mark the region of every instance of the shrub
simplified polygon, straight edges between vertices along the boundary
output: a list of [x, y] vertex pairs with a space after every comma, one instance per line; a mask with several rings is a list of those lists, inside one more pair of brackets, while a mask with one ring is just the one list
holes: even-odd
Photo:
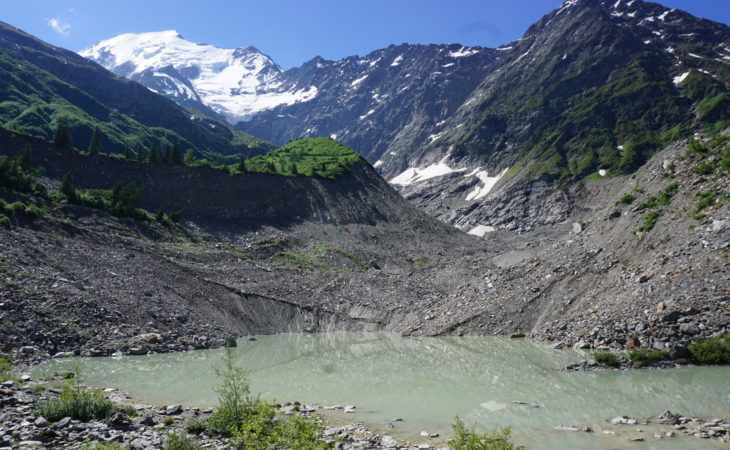
[[700, 340], [692, 342], [688, 347], [691, 354], [696, 361], [703, 364], [730, 364], [730, 337], [726, 336]]
[[32, 203], [31, 202], [24, 210], [27, 215], [38, 217], [42, 217], [45, 213], [45, 211], [41, 208]]
[[484, 434], [480, 434], [471, 429], [467, 429], [462, 420], [457, 416], [455, 421], [452, 425], [454, 432], [454, 439], [450, 441], [450, 446], [455, 450], [510, 450], [522, 448], [516, 446], [511, 441], [511, 432], [509, 427]]
[[720, 168], [724, 171], [730, 171], [730, 145], [728, 145], [723, 149], [722, 159], [720, 164]]
[[663, 360], [670, 359], [670, 355], [664, 351], [653, 349], [633, 349], [628, 354], [628, 358], [632, 361], [635, 366], [640, 367], [652, 363], [658, 362]]
[[646, 216], [642, 225], [638, 230], [642, 232], [647, 232], [653, 229], [655, 225], [659, 218], [663, 213], [660, 209], [659, 211], [650, 211]]
[[115, 442], [89, 442], [80, 447], [80, 450], [124, 450], [124, 448], [119, 444]]
[[12, 357], [8, 355], [2, 355], [0, 358], [0, 382], [3, 382], [12, 379], [12, 376], [10, 372], [12, 367]]
[[190, 434], [197, 435], [207, 430], [208, 424], [206, 420], [196, 417], [192, 417], [186, 421], [185, 426], [185, 430]]
[[36, 414], [43, 417], [52, 422], [57, 421], [65, 417], [85, 421], [96, 419], [103, 419], [110, 415], [115, 409], [114, 403], [103, 395], [97, 392], [87, 391], [80, 388], [75, 388], [65, 387], [58, 398], [41, 403], [36, 408]]
[[714, 164], [710, 162], [703, 162], [703, 163], [697, 166], [694, 170], [695, 173], [701, 175], [710, 175], [714, 172], [715, 168]]
[[636, 198], [633, 194], [626, 193], [619, 199], [617, 203], [620, 204], [631, 204]]
[[614, 367], [619, 367], [620, 363], [618, 355], [612, 352], [606, 351], [600, 351], [595, 353], [594, 354], [594, 360], [598, 363], [605, 366]]
[[242, 368], [235, 365], [233, 359], [233, 350], [229, 347], [225, 347], [221, 366], [214, 369], [221, 384], [214, 389], [218, 394], [219, 406], [209, 421], [210, 429], [225, 436], [231, 435], [242, 422], [252, 403], [250, 396], [250, 383], [246, 371]]
[[172, 433], [168, 435], [168, 436], [164, 446], [164, 450], [195, 450], [201, 448], [196, 444], [195, 440], [185, 435]]
[[11, 228], [11, 222], [9, 218], [5, 215], [4, 214], [0, 214], [0, 228], [4, 228], [8, 229]]
[[226, 347], [221, 366], [214, 370], [222, 383], [215, 389], [219, 395], [219, 407], [209, 421], [209, 429], [225, 436], [232, 436], [231, 445], [238, 449], [275, 449], [280, 448], [314, 450], [334, 448], [332, 444], [324, 441], [324, 427], [317, 419], [300, 417], [295, 415], [288, 418], [277, 419], [274, 405], [256, 398], [251, 398], [247, 373], [233, 363], [233, 351]]
[[168, 416], [169, 417], [165, 417], [162, 422], [163, 424], [164, 425], [168, 427], [173, 425], [175, 421], [173, 418]]
[[248, 409], [246, 416], [238, 429], [233, 432], [232, 446], [237, 449], [271, 449], [278, 448], [312, 450], [316, 450], [333, 448], [333, 444], [324, 441], [324, 426], [314, 418], [307, 418], [295, 415], [277, 420], [275, 407], [271, 403], [255, 400]]

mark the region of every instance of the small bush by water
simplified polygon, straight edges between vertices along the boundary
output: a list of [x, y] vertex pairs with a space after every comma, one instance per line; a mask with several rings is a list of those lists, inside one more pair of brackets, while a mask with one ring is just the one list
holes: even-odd
[[95, 419], [103, 419], [107, 417], [116, 409], [114, 403], [99, 392], [86, 391], [80, 388], [65, 387], [58, 398], [46, 401], [38, 405], [35, 412], [53, 423], [66, 417], [83, 421], [87, 421]]
[[[231, 444], [235, 449], [267, 449], [286, 448], [308, 450], [316, 450], [333, 448], [332, 444], [325, 442], [323, 425], [318, 419], [303, 417], [295, 414], [288, 417], [279, 416], [273, 404], [251, 396], [248, 376], [244, 369], [235, 365], [233, 359], [233, 352], [231, 348], [226, 348], [222, 361], [222, 366], [215, 369], [221, 384], [215, 389], [219, 396], [219, 406], [207, 424], [209, 429], [222, 435], [232, 437]], [[188, 422], [187, 426], [197, 430], [203, 424]]]
[[730, 364], [730, 336], [711, 338], [696, 341], [690, 344], [688, 348], [694, 359], [701, 364]]
[[197, 417], [189, 418], [185, 424], [185, 429], [187, 433], [191, 434], [196, 435], [200, 434], [208, 429], [208, 424], [206, 420]]
[[605, 351], [601, 351], [594, 353], [594, 360], [599, 364], [611, 367], [619, 367], [620, 364], [619, 357], [616, 353]]
[[450, 442], [450, 446], [455, 450], [515, 450], [523, 448], [516, 445], [511, 440], [511, 432], [509, 427], [496, 430], [489, 433], [481, 434], [472, 429], [468, 429], [462, 420], [457, 416], [452, 426], [454, 433], [454, 438]]
[[634, 365], [638, 367], [668, 359], [670, 359], [670, 355], [666, 352], [660, 350], [640, 349], [633, 349], [628, 354], [628, 358], [632, 361]]

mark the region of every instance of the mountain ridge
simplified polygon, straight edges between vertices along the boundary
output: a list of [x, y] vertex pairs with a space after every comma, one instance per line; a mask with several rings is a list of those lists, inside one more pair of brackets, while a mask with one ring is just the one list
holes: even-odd
[[[0, 120], [8, 127], [48, 139], [53, 135], [53, 127], [58, 118], [65, 117], [70, 120], [75, 145], [85, 148], [95, 128], [100, 129], [104, 151], [122, 153], [126, 147], [136, 152], [153, 144], [170, 145], [177, 142], [185, 148], [193, 148], [201, 155], [216, 153], [228, 154], [247, 153], [259, 147], [271, 148], [261, 140], [234, 130], [203, 113], [191, 113], [169, 99], [155, 94], [145, 87], [109, 72], [97, 64], [70, 51], [47, 44], [8, 24], [0, 23], [0, 55], [2, 59], [2, 93], [3, 103], [0, 109]], [[23, 75], [19, 77], [18, 68], [23, 69]]]

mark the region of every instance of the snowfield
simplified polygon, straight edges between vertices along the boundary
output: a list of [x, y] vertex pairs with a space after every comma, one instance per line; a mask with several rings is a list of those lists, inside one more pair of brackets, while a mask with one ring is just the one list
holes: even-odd
[[[281, 75], [284, 71], [267, 56], [253, 47], [234, 49], [223, 49], [211, 45], [194, 43], [186, 40], [174, 30], [160, 32], [123, 34], [101, 42], [78, 53], [100, 64], [109, 70], [134, 80], [139, 80], [145, 72], [150, 71], [162, 82], [163, 89], [152, 89], [168, 95], [201, 101], [223, 116], [231, 123], [249, 119], [258, 112], [278, 106], [309, 101], [316, 97], [318, 92], [316, 86], [283, 86]], [[192, 84], [194, 92], [179, 78], [160, 71], [171, 67]]]

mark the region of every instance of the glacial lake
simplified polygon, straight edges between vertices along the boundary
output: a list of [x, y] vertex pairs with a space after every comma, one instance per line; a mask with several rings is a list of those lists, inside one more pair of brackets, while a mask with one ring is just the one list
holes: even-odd
[[[250, 373], [252, 391], [268, 399], [326, 405], [356, 405], [356, 414], [330, 413], [332, 422], [364, 422], [375, 431], [407, 439], [414, 445], [426, 442], [437, 445], [450, 435], [450, 425], [457, 415], [480, 431], [510, 425], [514, 441], [529, 448], [552, 449], [613, 448], [727, 448], [727, 444], [680, 435], [660, 440], [654, 438], [656, 430], [667, 431], [669, 427], [612, 425], [609, 419], [626, 414], [641, 420], [659, 416], [664, 411], [706, 418], [730, 419], [730, 367], [689, 367], [669, 370], [615, 371], [586, 373], [555, 370], [591, 357], [589, 352], [574, 350], [551, 350], [541, 343], [495, 337], [460, 337], [408, 338], [386, 333], [329, 333], [325, 334], [285, 334], [256, 337], [255, 341], [240, 339], [234, 351], [236, 362]], [[186, 406], [213, 407], [216, 403], [214, 366], [220, 362], [222, 349], [141, 356], [126, 356], [119, 358], [74, 358], [80, 364], [85, 384], [101, 388], [112, 387], [128, 393], [139, 402], [157, 404], [181, 403]], [[70, 360], [59, 360], [37, 367], [36, 374], [68, 369]], [[553, 430], [558, 425], [590, 426], [594, 433]], [[419, 436], [420, 431], [441, 434], [436, 440]], [[629, 442], [628, 438], [644, 437], [645, 442]], [[602, 430], [615, 430], [616, 436], [604, 434]]]

